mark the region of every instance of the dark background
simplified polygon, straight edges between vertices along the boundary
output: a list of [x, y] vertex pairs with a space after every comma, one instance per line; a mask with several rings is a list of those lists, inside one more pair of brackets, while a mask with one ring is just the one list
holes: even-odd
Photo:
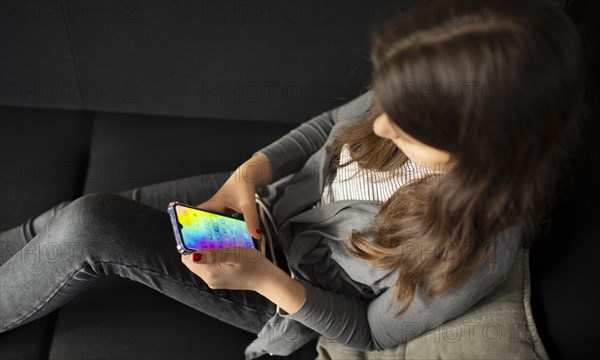
[[[368, 84], [371, 68], [369, 57], [369, 33], [373, 25], [392, 15], [408, 16], [415, 1], [231, 1], [189, 1], [167, 0], [133, 1], [24, 1], [0, 1], [0, 230], [10, 229], [61, 201], [98, 191], [111, 192], [187, 176], [234, 169], [255, 151], [283, 135], [303, 121], [346, 102], [359, 95]], [[242, 358], [242, 351], [254, 335], [227, 326], [134, 282], [111, 276], [98, 281], [67, 305], [51, 315], [0, 336], [0, 359], [64, 358]], [[598, 152], [597, 54], [598, 6], [596, 1], [560, 1], [580, 29], [588, 48], [590, 67], [588, 90], [589, 120], [572, 169], [559, 188], [557, 207], [531, 254], [533, 306], [536, 325], [552, 358], [575, 358], [599, 353], [595, 334], [598, 321], [599, 250], [597, 181], [593, 175], [600, 160]], [[295, 358], [311, 358], [310, 348]]]

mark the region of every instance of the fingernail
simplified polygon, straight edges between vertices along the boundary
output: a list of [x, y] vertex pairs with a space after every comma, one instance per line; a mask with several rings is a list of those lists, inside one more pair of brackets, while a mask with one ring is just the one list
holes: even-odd
[[261, 235], [261, 230], [258, 228], [255, 229], [255, 230], [258, 235]]
[[192, 253], [192, 260], [193, 262], [197, 262], [201, 261], [202, 257], [202, 254], [200, 253]]

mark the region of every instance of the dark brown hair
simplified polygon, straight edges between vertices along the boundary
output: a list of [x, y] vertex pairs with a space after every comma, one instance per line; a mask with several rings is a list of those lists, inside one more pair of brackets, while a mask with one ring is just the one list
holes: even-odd
[[[329, 150], [333, 152], [332, 169], [350, 164], [337, 164], [342, 147], [347, 143], [352, 157], [361, 168], [384, 171], [398, 169], [408, 158], [391, 140], [373, 134], [373, 121], [384, 113], [404, 131], [420, 142], [451, 153], [451, 165], [444, 173], [431, 175], [400, 188], [382, 205], [377, 218], [377, 230], [374, 240], [356, 229], [351, 235], [347, 246], [352, 253], [380, 268], [401, 269], [394, 287], [394, 298], [403, 304], [397, 315], [401, 315], [411, 303], [418, 285], [423, 286], [427, 297], [439, 294], [453, 287], [479, 267], [487, 257], [498, 232], [512, 226], [521, 226], [523, 237], [522, 245], [529, 247], [542, 221], [552, 206], [556, 184], [577, 138], [583, 88], [582, 44], [576, 29], [564, 12], [551, 1], [440, 1], [413, 12], [411, 17], [386, 22], [373, 32], [371, 57], [374, 67], [371, 86], [374, 102], [365, 117], [342, 128], [336, 134]], [[436, 249], [436, 251], [403, 251], [409, 249]]]

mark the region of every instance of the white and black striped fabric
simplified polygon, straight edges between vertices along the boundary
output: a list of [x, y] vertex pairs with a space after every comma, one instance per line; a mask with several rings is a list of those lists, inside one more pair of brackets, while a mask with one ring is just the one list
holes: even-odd
[[[384, 180], [389, 173], [384, 171], [376, 171], [360, 168], [355, 161], [347, 166], [337, 169], [333, 178], [325, 186], [320, 200], [312, 206], [318, 207], [334, 201], [347, 200], [369, 200], [383, 203], [399, 188], [424, 177], [430, 174], [434, 174], [439, 172], [422, 166], [408, 159], [404, 164], [394, 171], [394, 175]], [[344, 163], [351, 159], [347, 143], [345, 144], [340, 155], [340, 163]]]

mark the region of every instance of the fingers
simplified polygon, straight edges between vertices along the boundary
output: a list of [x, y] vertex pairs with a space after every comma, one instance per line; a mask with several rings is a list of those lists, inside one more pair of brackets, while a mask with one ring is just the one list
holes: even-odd
[[258, 214], [257, 215], [256, 205], [253, 198], [252, 202], [247, 203], [242, 206], [241, 210], [243, 214], [246, 225], [249, 233], [256, 239], [260, 239], [262, 235], [261, 236]]
[[198, 208], [222, 214], [229, 215], [235, 212], [242, 213], [246, 224], [248, 233], [254, 238], [259, 239], [262, 237], [260, 228], [259, 219], [256, 208], [255, 197], [255, 189], [253, 184], [245, 182], [233, 182], [233, 176], [223, 186], [212, 198], [196, 206]]
[[[200, 260], [194, 263], [201, 264], [219, 264], [217, 263], [233, 265], [248, 262], [254, 262], [261, 256], [259, 251], [250, 248], [235, 246], [237, 247], [232, 247], [197, 251], [198, 254], [201, 255]], [[189, 257], [193, 256], [193, 254]]]
[[224, 202], [218, 200], [214, 197], [212, 197], [212, 198], [198, 205], [196, 205], [197, 208], [221, 214], [225, 214], [227, 215], [234, 212], [236, 210], [232, 210], [227, 207]]

